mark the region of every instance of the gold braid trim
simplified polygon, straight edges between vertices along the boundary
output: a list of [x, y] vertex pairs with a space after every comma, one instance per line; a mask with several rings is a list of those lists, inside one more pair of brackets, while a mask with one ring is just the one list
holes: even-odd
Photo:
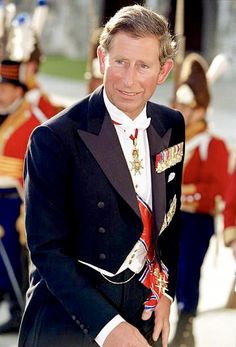
[[24, 161], [21, 159], [5, 156], [0, 155], [0, 176], [4, 176], [11, 177], [18, 179], [21, 179], [23, 174], [23, 167]]

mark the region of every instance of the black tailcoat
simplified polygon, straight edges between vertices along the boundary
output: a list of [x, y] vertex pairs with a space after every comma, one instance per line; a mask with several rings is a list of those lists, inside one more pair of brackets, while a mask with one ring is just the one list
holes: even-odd
[[[32, 261], [34, 265], [31, 275], [31, 285], [28, 294], [28, 301], [21, 328], [19, 346], [23, 346], [30, 331], [35, 336], [45, 328], [48, 335], [57, 334], [56, 326], [43, 327], [43, 320], [56, 312], [64, 330], [63, 321], [68, 322], [68, 317], [77, 330], [94, 338], [106, 323], [119, 313], [119, 309], [98, 289], [97, 284], [101, 275], [84, 265], [79, 265], [78, 259], [114, 273], [117, 271], [142, 233], [142, 222], [132, 181], [114, 126], [104, 104], [101, 87], [92, 94], [36, 129], [30, 139], [25, 166], [26, 222], [28, 244]], [[182, 116], [176, 111], [148, 101], [147, 114], [151, 119], [151, 124], [147, 130], [151, 157], [153, 208], [153, 234], [156, 244], [157, 254], [169, 269], [169, 295], [174, 296], [178, 245], [178, 215], [180, 204], [180, 192], [182, 169], [182, 161], [173, 165], [160, 173], [155, 172], [155, 163], [156, 155], [164, 150], [184, 141], [184, 124]], [[165, 217], [175, 196], [177, 197], [177, 209], [166, 228], [159, 234]], [[67, 327], [69, 337], [74, 332]], [[174, 178], [169, 182], [170, 172]]]

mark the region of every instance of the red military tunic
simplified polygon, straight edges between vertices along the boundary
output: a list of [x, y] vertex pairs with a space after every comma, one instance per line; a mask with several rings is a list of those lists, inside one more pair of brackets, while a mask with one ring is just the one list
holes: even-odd
[[224, 199], [226, 189], [229, 175], [228, 172], [228, 151], [224, 142], [220, 139], [214, 136], [205, 128], [190, 139], [186, 144], [186, 152], [183, 177], [182, 202], [182, 208], [184, 211], [214, 214], [216, 206], [216, 197], [219, 196]]
[[39, 116], [36, 108], [32, 107], [28, 102], [24, 101], [22, 103], [15, 113], [10, 114], [0, 127], [0, 187], [18, 186], [18, 188], [22, 186], [23, 176], [23, 163], [28, 141], [30, 134], [34, 128], [47, 119], [41, 112]]
[[[23, 193], [23, 171], [24, 159], [30, 134], [36, 126], [47, 120], [47, 118], [42, 111], [28, 103], [25, 99], [15, 112], [7, 116], [7, 119], [0, 125], [0, 188], [4, 189], [11, 188], [16, 188], [22, 199]], [[20, 241], [23, 245], [25, 243], [24, 222], [24, 210], [22, 205], [21, 211], [17, 223], [17, 228], [20, 234]]]
[[40, 109], [47, 118], [50, 118], [62, 110], [64, 107], [60, 105], [55, 105], [46, 94], [42, 92], [40, 88], [37, 86], [28, 91], [25, 96], [28, 102], [34, 106]]
[[228, 186], [226, 194], [226, 197], [225, 201], [226, 203], [224, 211], [224, 235], [223, 233], [224, 241], [226, 246], [229, 246], [232, 241], [236, 240], [236, 169], [235, 169], [232, 175], [227, 183]]

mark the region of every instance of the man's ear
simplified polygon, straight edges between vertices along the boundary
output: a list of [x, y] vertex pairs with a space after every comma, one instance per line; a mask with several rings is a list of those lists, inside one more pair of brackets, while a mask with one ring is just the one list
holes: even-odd
[[157, 83], [159, 85], [163, 83], [167, 78], [169, 74], [172, 69], [174, 64], [172, 59], [168, 59], [161, 68], [158, 78]]
[[97, 55], [99, 62], [100, 70], [101, 74], [104, 74], [105, 70], [105, 62], [106, 54], [104, 50], [101, 46], [98, 46], [97, 51]]
[[30, 61], [26, 63], [25, 64], [25, 68], [27, 72], [27, 75], [30, 76], [35, 75], [37, 73], [38, 69], [38, 64], [34, 61]]

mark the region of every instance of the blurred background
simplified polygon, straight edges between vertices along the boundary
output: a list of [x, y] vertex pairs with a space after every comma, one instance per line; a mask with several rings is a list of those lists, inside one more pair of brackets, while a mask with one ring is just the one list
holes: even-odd
[[[41, 43], [44, 58], [40, 67], [40, 74], [60, 77], [86, 83], [89, 79], [91, 60], [94, 53], [95, 42], [91, 43], [91, 39], [96, 28], [101, 26], [122, 6], [135, 3], [144, 4], [167, 17], [170, 23], [173, 36], [176, 30], [176, 0], [157, 0], [135, 1], [119, 0], [115, 1], [103, 0], [59, 0], [48, 0], [49, 12], [42, 32]], [[236, 78], [236, 62], [234, 58], [236, 51], [236, 0], [201, 0], [195, 1], [185, 0], [183, 12], [177, 28], [184, 39], [184, 54], [194, 51], [199, 53], [210, 63], [217, 54], [224, 53], [230, 61], [230, 67], [221, 78], [228, 81], [229, 88], [232, 92], [224, 93], [226, 98], [224, 102], [218, 105], [214, 116], [215, 122], [215, 130], [224, 136], [225, 128], [225, 122], [219, 126], [218, 117], [219, 112], [223, 118], [222, 109], [234, 104], [233, 95], [234, 82]], [[19, 0], [15, 2], [19, 11], [33, 12], [36, 2], [31, 0]], [[234, 130], [236, 126], [236, 118], [234, 117], [227, 136], [231, 145], [235, 146], [236, 139]], [[212, 96], [214, 102], [214, 89], [218, 89], [218, 83], [214, 83]], [[51, 84], [49, 86], [45, 85], [49, 92], [53, 92]], [[166, 96], [165, 102], [170, 103], [170, 97]], [[54, 83], [52, 81], [56, 92], [58, 91]], [[66, 89], [63, 94], [66, 95]]]
[[[50, 10], [47, 19], [42, 35], [42, 46], [48, 61], [42, 67], [42, 71], [53, 73], [75, 78], [82, 77], [89, 49], [89, 44], [91, 35], [95, 28], [101, 25], [123, 5], [135, 3], [142, 3], [164, 15], [169, 19], [174, 33], [176, 6], [176, 0], [160, 0], [130, 1], [120, 0], [116, 1], [102, 0], [70, 0], [69, 2], [65, 0], [48, 0]], [[225, 52], [233, 57], [236, 52], [236, 0], [199, 0], [197, 1], [185, 0], [184, 21], [184, 35], [186, 39], [186, 51], [199, 51], [209, 62], [218, 52]], [[15, 2], [20, 11], [25, 11], [29, 12], [33, 11], [36, 1], [28, 0], [19, 0]], [[65, 71], [65, 68], [56, 70], [57, 62], [61, 59], [66, 64], [67, 59], [75, 63], [69, 71]], [[236, 74], [236, 64], [234, 61], [231, 73]], [[77, 66], [77, 70], [73, 68]]]

